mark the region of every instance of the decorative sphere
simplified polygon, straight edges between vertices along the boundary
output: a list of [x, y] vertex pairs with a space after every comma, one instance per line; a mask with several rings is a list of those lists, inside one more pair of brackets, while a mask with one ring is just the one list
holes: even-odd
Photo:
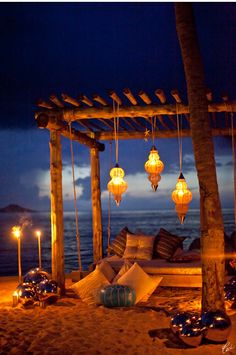
[[109, 307], [126, 307], [133, 306], [135, 303], [136, 297], [135, 290], [127, 286], [123, 285], [109, 285], [100, 290], [100, 296], [101, 302], [104, 306]]
[[229, 301], [234, 302], [236, 301], [236, 289], [234, 290], [228, 290], [225, 294], [225, 300]]
[[32, 305], [35, 301], [36, 300], [35, 288], [28, 284], [22, 283], [20, 284], [19, 284], [16, 290], [19, 298], [19, 302], [26, 306]]
[[195, 347], [199, 346], [202, 340], [203, 334], [202, 328], [200, 324], [194, 323], [190, 323], [192, 324], [186, 324], [180, 329], [179, 330], [178, 335], [181, 340], [186, 344], [189, 346], [194, 347]]
[[231, 329], [231, 321], [229, 317], [227, 316], [225, 312], [219, 311], [207, 311], [209, 312], [204, 312], [202, 315], [202, 325], [206, 327], [205, 338], [211, 341], [218, 342], [222, 342], [226, 341], [230, 333]]
[[41, 300], [49, 300], [49, 298], [51, 302], [57, 300], [58, 296], [58, 289], [57, 282], [53, 280], [44, 280], [42, 281], [36, 285], [36, 293], [40, 301]]
[[186, 325], [189, 324], [191, 324], [191, 314], [186, 312], [182, 312], [184, 313], [179, 313], [172, 317], [171, 318], [171, 328], [174, 333], [176, 333]]
[[49, 278], [49, 276], [47, 272], [42, 270], [38, 268], [30, 270], [26, 275], [25, 275], [23, 280], [25, 284], [26, 283], [27, 283], [35, 285], [39, 283], [44, 280], [48, 280]]
[[230, 290], [235, 290], [236, 293], [236, 277], [233, 277], [225, 284], [224, 289], [226, 292]]

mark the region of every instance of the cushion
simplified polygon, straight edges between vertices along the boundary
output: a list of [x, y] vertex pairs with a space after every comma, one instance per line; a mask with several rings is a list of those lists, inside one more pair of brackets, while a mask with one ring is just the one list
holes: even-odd
[[153, 246], [155, 238], [154, 236], [140, 235], [136, 235], [127, 233], [127, 237], [126, 246], [123, 257], [129, 259], [150, 260], [152, 259], [153, 251]]
[[135, 290], [130, 288], [130, 287], [122, 285], [116, 285], [109, 285], [104, 287], [100, 292], [100, 296], [101, 302], [104, 306], [109, 307], [124, 307], [133, 306], [135, 303], [136, 296], [135, 294]]
[[156, 282], [135, 262], [131, 268], [122, 276], [118, 279], [117, 283], [120, 285], [125, 285], [135, 290], [136, 295], [136, 299], [135, 304], [139, 302], [145, 296], [151, 292], [153, 292], [156, 286]]
[[171, 262], [176, 262], [180, 263], [185, 262], [189, 262], [201, 260], [201, 258], [200, 251], [193, 251], [195, 250], [189, 251], [185, 251], [181, 249], [177, 249], [177, 250], [174, 254], [168, 261]]
[[123, 275], [131, 268], [133, 264], [127, 260], [124, 260], [124, 262], [122, 266], [117, 274], [114, 278], [112, 282], [113, 284], [117, 283], [118, 279]]
[[98, 289], [102, 288], [102, 287], [110, 284], [106, 277], [104, 275], [99, 268], [98, 266], [94, 271], [78, 282], [71, 286], [71, 288], [82, 300], [88, 304], [96, 304], [96, 301], [95, 296], [97, 292]]
[[153, 251], [154, 258], [158, 258], [159, 257], [164, 259], [168, 259], [172, 257], [175, 252], [182, 244], [186, 237], [181, 237], [174, 235], [162, 228], [161, 228], [155, 239]]
[[108, 262], [104, 260], [103, 260], [97, 265], [99, 266], [97, 266], [107, 279], [110, 282], [110, 284], [116, 275], [115, 271], [113, 269], [109, 263], [110, 262]]
[[150, 297], [155, 290], [159, 285], [163, 278], [164, 277], [161, 277], [157, 275], [149, 275], [149, 276], [155, 283], [155, 284], [151, 290], [150, 288], [150, 291], [143, 297], [142, 298], [140, 301], [141, 302], [147, 302]]
[[127, 227], [124, 227], [117, 235], [109, 247], [108, 250], [111, 254], [115, 254], [121, 257], [123, 256], [126, 247], [126, 243], [127, 233], [131, 233], [128, 229]]

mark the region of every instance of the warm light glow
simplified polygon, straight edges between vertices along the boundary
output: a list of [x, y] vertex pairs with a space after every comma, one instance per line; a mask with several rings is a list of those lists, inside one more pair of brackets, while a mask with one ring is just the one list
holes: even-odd
[[41, 231], [40, 230], [36, 230], [35, 233], [38, 238], [42, 237], [41, 236]]
[[146, 171], [149, 175], [149, 177], [148, 178], [154, 191], [156, 191], [158, 184], [161, 179], [160, 173], [162, 172], [164, 168], [164, 164], [163, 163], [160, 159], [158, 152], [155, 146], [152, 146], [151, 151], [150, 149], [149, 157], [144, 166]]
[[188, 187], [184, 177], [182, 173], [181, 173], [178, 179], [178, 181], [176, 185], [176, 189], [172, 192], [172, 199], [175, 204], [176, 204], [175, 208], [179, 219], [182, 225], [184, 221], [186, 214], [188, 210], [188, 205], [192, 199], [192, 194]]
[[111, 178], [112, 178], [109, 182], [107, 186], [109, 192], [111, 192], [114, 196], [114, 198], [118, 207], [121, 200], [121, 196], [127, 189], [128, 185], [123, 179], [124, 175], [124, 170], [118, 166], [118, 164], [117, 163], [115, 167], [111, 169], [110, 174]]
[[21, 227], [19, 226], [13, 226], [12, 228], [12, 232], [13, 234], [17, 239], [21, 237]]

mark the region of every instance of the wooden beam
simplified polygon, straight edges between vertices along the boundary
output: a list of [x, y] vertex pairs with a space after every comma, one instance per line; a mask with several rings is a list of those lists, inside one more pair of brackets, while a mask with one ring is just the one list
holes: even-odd
[[123, 93], [128, 99], [132, 105], [137, 105], [137, 101], [134, 96], [130, 90], [130, 89], [127, 88], [123, 90]]
[[122, 102], [120, 98], [115, 91], [111, 90], [112, 91], [109, 91], [108, 95], [109, 93], [109, 95], [117, 104], [122, 105]]
[[99, 103], [103, 106], [108, 106], [108, 104], [106, 100], [100, 96], [96, 94], [93, 94], [92, 96], [93, 100]]
[[64, 260], [64, 234], [63, 211], [62, 182], [62, 159], [61, 148], [60, 133], [56, 131], [50, 131], [50, 179], [51, 183], [50, 187], [51, 207], [51, 245], [52, 249], [51, 253], [52, 257], [52, 279], [56, 280], [60, 289], [61, 294], [65, 294], [65, 283]]
[[53, 109], [53, 105], [50, 104], [50, 103], [40, 99], [36, 102], [36, 105], [40, 107], [49, 109]]
[[80, 95], [79, 96], [79, 100], [81, 101], [90, 107], [94, 106], [93, 105], [93, 102], [86, 96], [82, 94]]
[[71, 104], [72, 105], [76, 107], [79, 107], [80, 105], [80, 103], [74, 98], [73, 98], [70, 96], [66, 94], [62, 93], [62, 97], [63, 101], [64, 101]]
[[165, 104], [167, 100], [166, 101], [166, 97], [164, 91], [160, 89], [156, 89], [158, 90], [155, 90], [155, 94], [158, 98], [162, 104]]
[[95, 148], [90, 148], [91, 170], [91, 190], [92, 212], [93, 234], [93, 259], [94, 263], [103, 258], [103, 254], [102, 221], [101, 199], [100, 180], [100, 172], [99, 151]]
[[50, 99], [57, 107], [62, 108], [64, 107], [63, 103], [60, 101], [56, 95], [50, 95], [49, 99], [50, 97]]
[[145, 92], [141, 90], [140, 92], [139, 90], [138, 96], [148, 105], [150, 105], [152, 102], [148, 95], [145, 93], [147, 92]]
[[173, 90], [172, 89], [171, 94], [175, 100], [177, 104], [178, 102], [179, 104], [183, 102], [182, 101], [179, 94], [178, 90]]
[[[110, 119], [114, 117], [114, 115], [112, 107], [103, 107], [95, 108], [97, 107], [85, 108], [84, 107], [78, 108], [68, 108], [68, 107], [61, 110], [51, 110], [46, 113], [53, 116], [58, 115], [63, 119], [67, 121], [73, 121], [83, 119], [95, 119], [97, 118]], [[120, 106], [119, 111], [119, 117], [151, 117], [159, 114], [164, 115], [176, 115], [176, 104], [169, 104], [161, 105], [151, 104], [153, 105], [141, 106], [138, 105], [134, 106]], [[208, 105], [208, 112], [226, 112], [225, 103], [221, 102], [219, 103], [212, 103]], [[189, 107], [182, 103], [178, 105], [178, 114], [189, 114]], [[236, 100], [227, 104], [232, 108], [233, 112], [236, 112]]]
[[[120, 131], [119, 134], [119, 139], [142, 139], [144, 134], [144, 131]], [[155, 132], [155, 137], [158, 138], [174, 138], [178, 137], [178, 133], [177, 129], [173, 129], [173, 130], [169, 129], [171, 130], [159, 130]], [[98, 140], [110, 140], [114, 138], [114, 136], [112, 132], [96, 132], [94, 137]], [[231, 136], [231, 132], [228, 128], [224, 128], [220, 129], [213, 128], [212, 131], [212, 135], [215, 136]], [[182, 136], [185, 137], [191, 137], [191, 130], [189, 129], [183, 129], [182, 132]], [[234, 134], [236, 135], [236, 127], [234, 130]]]
[[52, 117], [50, 118], [46, 113], [42, 113], [36, 117], [36, 121], [38, 125], [39, 128], [46, 128], [50, 130], [59, 131], [62, 135], [66, 137], [79, 142], [91, 148], [96, 148], [100, 151], [104, 151], [105, 147], [102, 143], [96, 141], [95, 139], [91, 138], [86, 134], [78, 131], [73, 128], [71, 130], [71, 136], [70, 133], [69, 125], [62, 121]]

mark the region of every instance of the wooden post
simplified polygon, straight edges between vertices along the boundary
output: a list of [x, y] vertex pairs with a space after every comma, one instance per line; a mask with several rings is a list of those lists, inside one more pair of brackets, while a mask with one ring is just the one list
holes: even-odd
[[101, 202], [100, 179], [100, 169], [99, 156], [99, 152], [97, 148], [90, 148], [91, 170], [91, 191], [92, 211], [93, 233], [93, 261], [96, 262], [103, 257], [103, 250], [102, 229], [102, 219]]
[[62, 183], [62, 167], [61, 146], [60, 133], [54, 130], [55, 131], [50, 131], [50, 166], [51, 188], [50, 194], [51, 198], [51, 233], [52, 255], [52, 278], [57, 281], [62, 295], [65, 291], [65, 284], [64, 261], [64, 236], [63, 213]]

